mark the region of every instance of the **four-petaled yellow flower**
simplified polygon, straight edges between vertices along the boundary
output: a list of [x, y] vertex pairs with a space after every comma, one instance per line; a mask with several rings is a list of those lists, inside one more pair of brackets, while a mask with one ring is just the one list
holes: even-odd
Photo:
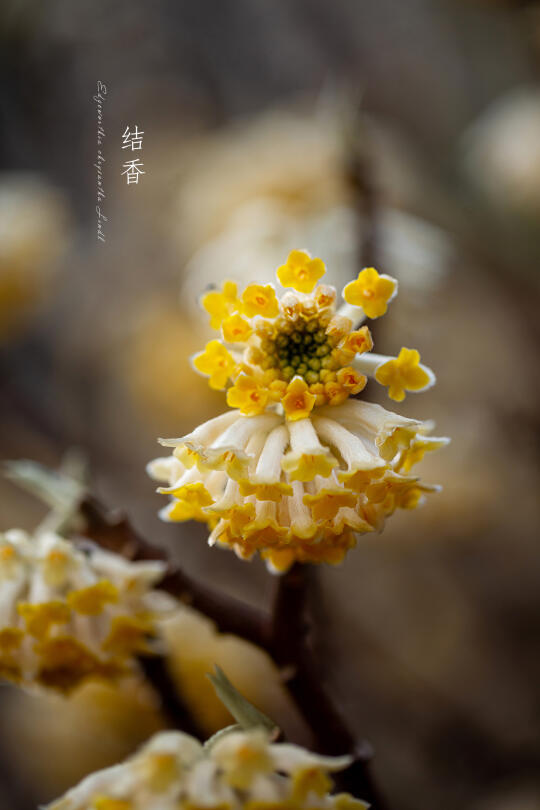
[[227, 404], [233, 408], [239, 408], [244, 415], [249, 416], [260, 414], [265, 408], [268, 402], [268, 392], [258, 384], [256, 380], [252, 377], [242, 373], [238, 378], [233, 386], [227, 391]]
[[213, 290], [202, 296], [201, 301], [202, 306], [210, 316], [210, 326], [214, 329], [219, 329], [224, 319], [228, 317], [233, 313], [239, 310], [240, 306], [240, 302], [237, 295], [237, 284], [227, 279], [223, 284], [221, 292]]
[[344, 299], [349, 304], [362, 307], [366, 316], [373, 319], [386, 314], [388, 304], [397, 292], [397, 281], [389, 276], [379, 274], [375, 268], [365, 268], [359, 274], [356, 280], [346, 285], [343, 292]]
[[254, 332], [249, 322], [239, 314], [237, 313], [225, 319], [222, 324], [222, 331], [224, 340], [230, 343], [246, 342]]
[[388, 394], [391, 399], [399, 402], [404, 400], [406, 391], [416, 392], [424, 390], [434, 383], [434, 378], [427, 368], [420, 365], [420, 356], [419, 351], [403, 347], [398, 357], [389, 360], [378, 367], [375, 373], [376, 380], [381, 384], [388, 387]]
[[323, 262], [320, 258], [312, 258], [307, 251], [293, 250], [289, 254], [286, 264], [279, 267], [277, 271], [277, 276], [281, 285], [286, 288], [290, 287], [299, 292], [306, 293], [311, 293], [317, 282], [325, 273], [325, 266]]
[[246, 288], [242, 294], [242, 306], [244, 314], [251, 318], [256, 316], [260, 316], [264, 318], [275, 318], [279, 312], [279, 307], [274, 288], [270, 284], [265, 286], [257, 284], [251, 284]]
[[287, 392], [282, 400], [282, 405], [285, 413], [288, 420], [295, 421], [307, 417], [311, 412], [315, 404], [316, 396], [310, 393], [306, 382], [300, 377], [295, 377], [291, 382], [287, 388]]
[[237, 366], [236, 362], [230, 353], [219, 340], [213, 340], [208, 342], [204, 351], [194, 356], [192, 362], [195, 369], [204, 375], [209, 376], [209, 384], [212, 389], [217, 390], [224, 390], [229, 378], [234, 372]]

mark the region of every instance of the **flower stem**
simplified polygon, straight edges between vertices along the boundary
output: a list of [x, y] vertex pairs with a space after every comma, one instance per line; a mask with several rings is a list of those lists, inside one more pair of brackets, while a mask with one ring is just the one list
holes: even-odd
[[330, 755], [350, 754], [353, 758], [351, 766], [336, 779], [340, 787], [369, 802], [373, 810], [385, 810], [385, 806], [374, 784], [369, 761], [373, 753], [370, 743], [358, 739], [348, 727], [341, 713], [326, 690], [319, 673], [312, 645], [312, 620], [308, 613], [308, 592], [316, 574], [315, 566], [296, 563], [288, 572], [279, 578], [274, 604], [267, 647], [281, 669], [285, 683], [314, 736], [318, 752]]

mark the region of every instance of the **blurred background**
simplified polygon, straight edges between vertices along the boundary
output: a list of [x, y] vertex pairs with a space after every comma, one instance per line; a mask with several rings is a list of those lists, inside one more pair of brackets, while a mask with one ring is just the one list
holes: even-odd
[[[191, 371], [187, 358], [207, 339], [208, 326], [197, 308], [198, 293], [223, 277], [269, 281], [291, 248], [307, 248], [327, 262], [330, 283], [343, 284], [368, 263], [400, 279], [400, 295], [373, 331], [379, 353], [414, 345], [438, 375], [438, 386], [421, 396], [409, 395], [400, 412], [437, 421], [437, 434], [452, 436], [451, 446], [423, 462], [422, 476], [445, 487], [419, 511], [393, 516], [383, 535], [363, 537], [341, 568], [320, 570], [318, 652], [327, 678], [353, 726], [376, 747], [375, 774], [393, 810], [537, 810], [540, 806], [540, 556], [538, 551], [540, 162], [540, 3], [461, 0], [306, 0], [126, 1], [4, 0], [0, 13], [0, 455], [57, 465], [68, 447], [83, 447], [91, 465], [95, 492], [110, 506], [123, 508], [145, 538], [167, 547], [188, 572], [252, 603], [268, 606], [275, 583], [262, 566], [207, 547], [201, 526], [160, 524], [156, 514], [162, 503], [143, 467], [159, 452], [155, 437], [181, 435], [224, 408], [224, 398]], [[60, 793], [87, 772], [123, 757], [162, 723], [153, 697], [138, 684], [119, 690], [93, 684], [66, 699], [24, 695], [5, 686], [0, 692], [0, 808], [26, 810]], [[205, 619], [187, 610], [172, 631], [176, 676], [208, 732], [226, 720], [211, 702], [202, 674], [218, 659], [247, 694], [299, 738], [303, 733], [266, 657], [234, 639], [219, 638]], [[41, 516], [38, 505], [6, 481], [0, 481], [0, 528], [33, 527]], [[97, 238], [97, 82], [108, 88], [103, 107], [103, 242]], [[136, 125], [145, 133], [141, 150], [128, 154], [144, 163], [138, 184], [126, 184], [122, 134]], [[369, 387], [366, 396], [385, 405], [383, 391]]]

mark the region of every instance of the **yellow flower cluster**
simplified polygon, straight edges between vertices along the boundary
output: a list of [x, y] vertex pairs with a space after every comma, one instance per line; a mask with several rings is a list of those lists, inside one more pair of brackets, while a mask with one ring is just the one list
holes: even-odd
[[[294, 250], [276, 273], [281, 285], [294, 289], [278, 300], [273, 285], [250, 284], [239, 297], [236, 283], [226, 280], [221, 291], [212, 291], [203, 296], [201, 303], [210, 316], [210, 326], [221, 331], [221, 340], [210, 340], [204, 351], [193, 357], [194, 369], [208, 377], [211, 388], [227, 391], [227, 403], [248, 416], [258, 415], [271, 405], [280, 404], [288, 420], [304, 419], [316, 406], [339, 404], [365, 388], [368, 379], [358, 364], [359, 356], [372, 351], [373, 343], [368, 327], [353, 327], [365, 317], [375, 318], [384, 314], [397, 289], [397, 281], [368, 267], [344, 289], [345, 308], [336, 312], [336, 290], [326, 285], [315, 286], [325, 271], [324, 263], [303, 251]], [[374, 379], [389, 387], [390, 398], [402, 400], [406, 392], [425, 389], [432, 381], [432, 374], [421, 365], [418, 352], [403, 349], [398, 359], [374, 357], [379, 361]], [[368, 359], [366, 367], [370, 370], [372, 365]]]
[[329, 794], [333, 786], [329, 773], [341, 770], [350, 764], [349, 757], [321, 757], [293, 744], [271, 743], [263, 730], [256, 729], [249, 731], [230, 731], [203, 746], [196, 739], [181, 732], [163, 732], [156, 735], [135, 755], [120, 765], [92, 774], [58, 800], [49, 805], [47, 810], [153, 810], [159, 806], [160, 810], [313, 810], [367, 810], [367, 804], [347, 794]]
[[173, 455], [150, 462], [149, 474], [164, 485], [158, 490], [172, 499], [160, 514], [164, 520], [177, 521], [192, 519], [206, 522], [211, 532], [209, 542], [231, 548], [246, 560], [259, 550], [273, 571], [285, 571], [294, 561], [339, 563], [356, 542], [356, 535], [380, 529], [396, 508], [415, 508], [434, 487], [423, 485], [410, 469], [426, 452], [443, 446], [448, 439], [429, 437], [430, 425], [392, 413], [381, 407], [356, 398], [370, 377], [388, 387], [390, 397], [400, 402], [408, 391], [424, 390], [434, 383], [434, 374], [420, 363], [418, 351], [403, 348], [396, 358], [374, 354], [371, 334], [363, 319], [383, 315], [397, 288], [397, 282], [369, 267], [344, 289], [345, 303], [336, 311], [336, 291], [331, 287], [317, 284], [325, 270], [322, 261], [295, 250], [277, 273], [280, 283], [295, 288], [278, 300], [272, 285], [249, 285], [240, 297], [233, 282], [225, 282], [222, 292], [210, 292], [201, 300], [214, 325], [221, 324], [223, 340], [212, 340], [193, 361], [195, 368], [209, 377], [212, 388], [227, 388], [227, 402], [232, 409], [179, 439], [160, 440], [173, 449]]
[[83, 551], [50, 531], [31, 537], [19, 530], [12, 530], [0, 536], [0, 582], [3, 590], [0, 608], [0, 677], [27, 686], [41, 686], [67, 692], [89, 677], [112, 678], [125, 674], [133, 664], [133, 656], [150, 650], [149, 641], [154, 629], [154, 620], [166, 601], [165, 596], [149, 589], [164, 574], [164, 564], [154, 562], [134, 563], [93, 546]]
[[386, 518], [398, 508], [411, 509], [420, 504], [425, 493], [436, 490], [409, 473], [426, 452], [443, 446], [448, 440], [427, 435], [431, 425], [400, 416], [372, 403], [350, 400], [340, 405], [318, 408], [314, 416], [292, 421], [271, 410], [250, 418], [233, 409], [201, 425], [193, 433], [179, 439], [161, 440], [164, 445], [173, 447], [173, 455], [155, 460], [148, 465], [149, 475], [164, 484], [158, 491], [172, 498], [159, 515], [167, 521], [197, 520], [208, 523], [210, 543], [231, 548], [243, 559], [249, 559], [259, 550], [273, 571], [285, 571], [294, 561], [339, 563], [356, 542], [356, 535], [382, 529]]

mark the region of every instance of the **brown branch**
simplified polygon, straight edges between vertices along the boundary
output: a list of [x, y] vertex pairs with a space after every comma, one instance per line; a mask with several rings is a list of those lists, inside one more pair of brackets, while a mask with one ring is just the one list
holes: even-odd
[[376, 267], [379, 260], [378, 239], [379, 220], [378, 216], [379, 202], [379, 196], [374, 177], [375, 173], [370, 150], [369, 136], [364, 125], [359, 111], [354, 120], [354, 128], [350, 135], [345, 166], [345, 174], [353, 193], [359, 231], [363, 237], [358, 239], [357, 258], [359, 268], [372, 266]]
[[275, 599], [267, 646], [272, 656], [281, 669], [284, 681], [296, 704], [314, 735], [318, 752], [330, 755], [350, 754], [354, 759], [352, 765], [336, 779], [340, 787], [369, 802], [374, 810], [384, 810], [385, 806], [374, 784], [369, 763], [373, 753], [371, 746], [367, 741], [357, 739], [326, 690], [319, 674], [312, 646], [312, 623], [308, 615], [307, 597], [310, 581], [315, 575], [315, 567], [298, 563], [279, 579]]
[[165, 657], [160, 655], [141, 655], [137, 660], [146, 679], [150, 684], [159, 700], [161, 712], [168, 727], [181, 730], [203, 741], [205, 736], [181, 698], [175, 683], [168, 669]]
[[165, 562], [167, 566], [165, 575], [158, 587], [168, 592], [180, 601], [191, 606], [213, 620], [222, 632], [237, 635], [258, 645], [264, 644], [268, 615], [254, 608], [242, 601], [219, 593], [195, 580], [181, 570], [179, 566], [169, 560], [167, 553], [161, 549], [147, 542], [136, 533], [127, 519], [123, 515], [106, 510], [96, 499], [89, 496], [81, 503], [81, 512], [87, 523], [86, 535], [96, 543], [131, 560], [159, 560]]

